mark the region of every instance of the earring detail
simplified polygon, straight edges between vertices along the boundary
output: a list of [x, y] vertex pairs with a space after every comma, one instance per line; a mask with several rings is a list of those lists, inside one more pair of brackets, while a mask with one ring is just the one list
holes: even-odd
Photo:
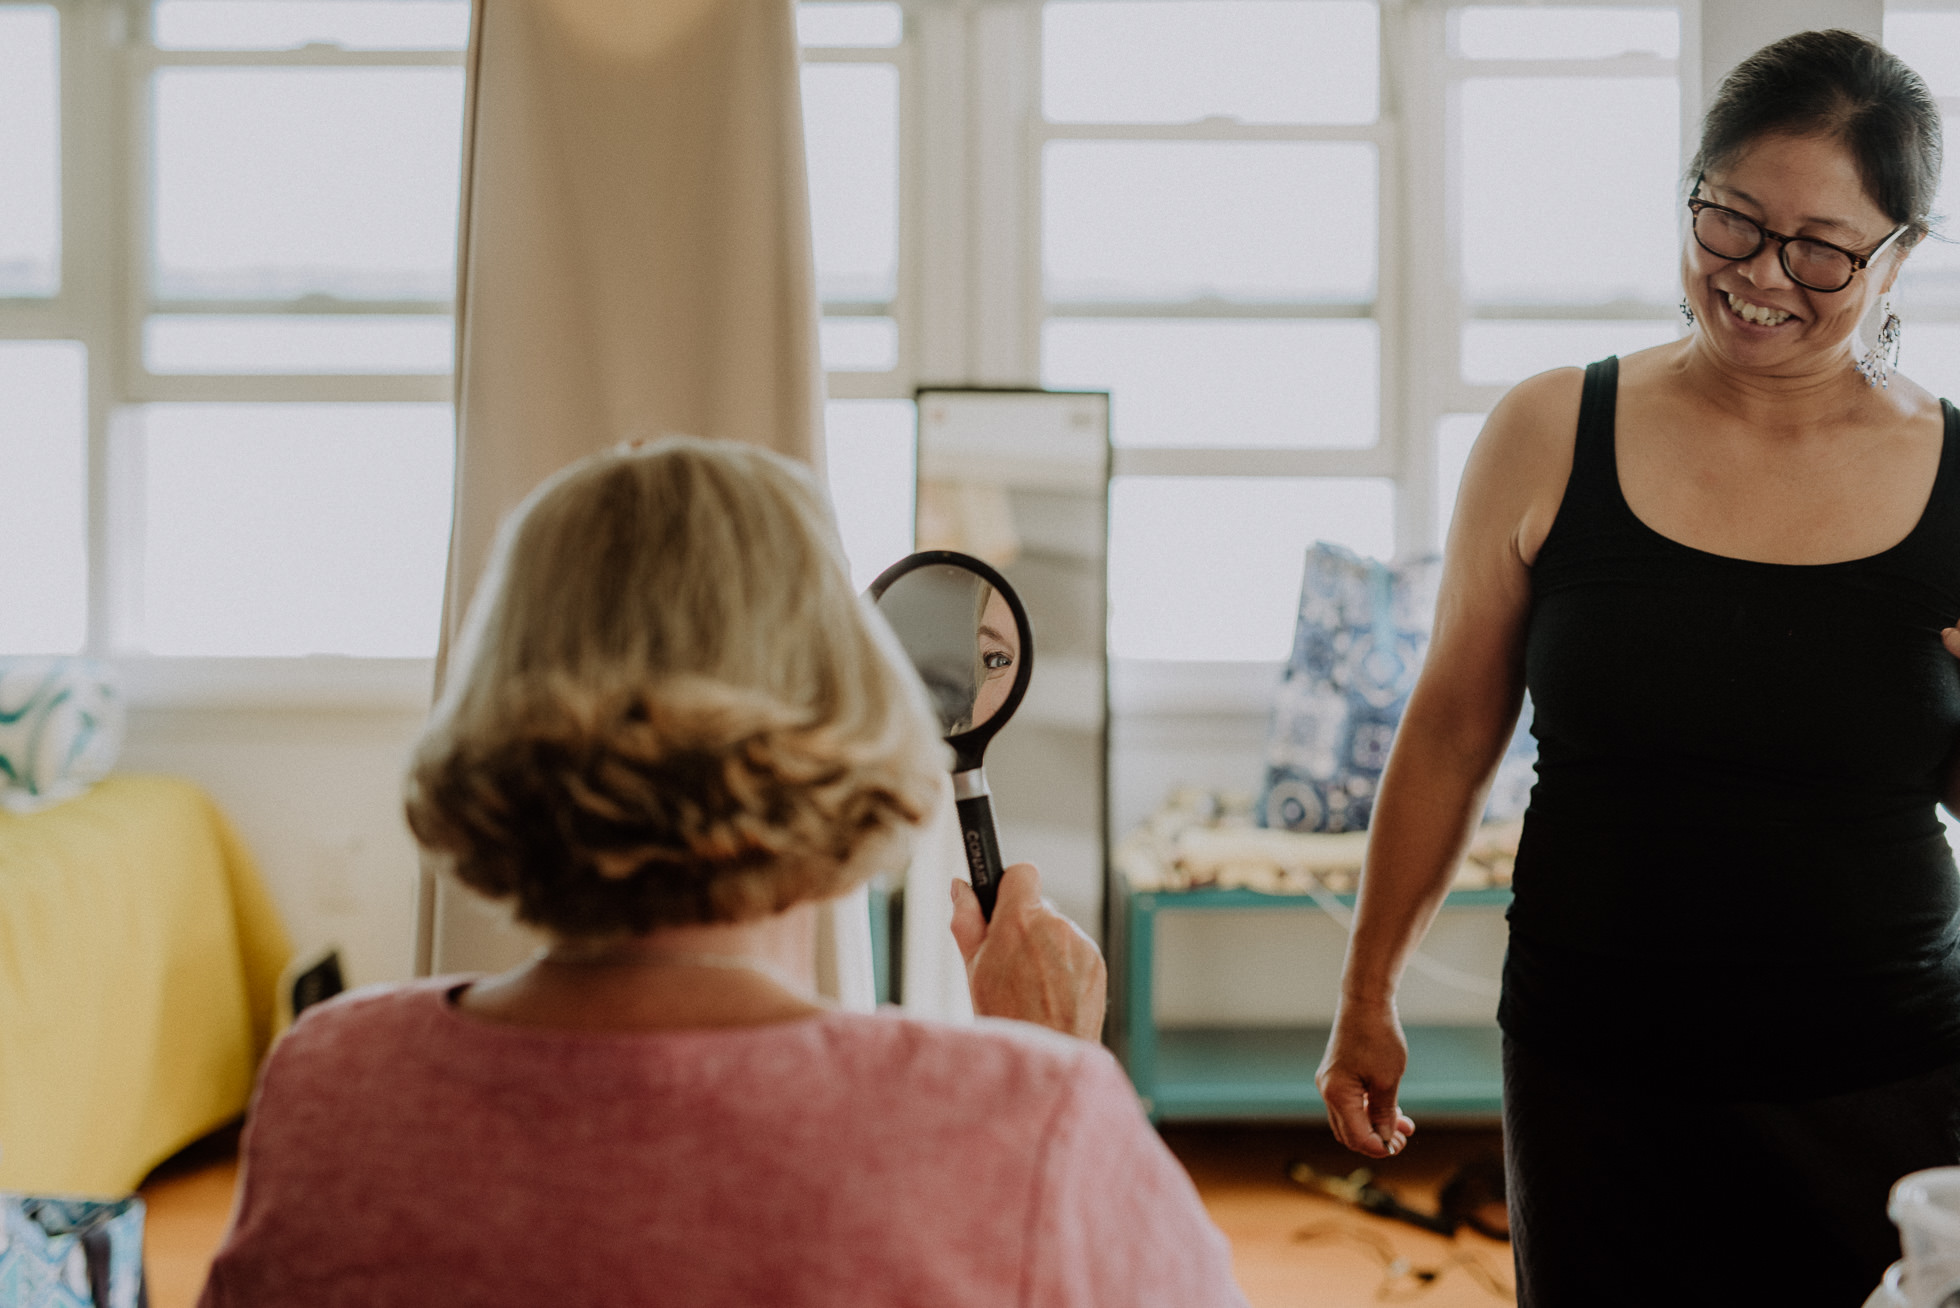
[[1889, 388], [1889, 373], [1898, 366], [1899, 349], [1903, 323], [1888, 301], [1884, 303], [1885, 315], [1874, 345], [1853, 365], [1871, 387]]
[[1696, 316], [1685, 295], [1678, 306], [1687, 326], [1693, 327], [1697, 321]]

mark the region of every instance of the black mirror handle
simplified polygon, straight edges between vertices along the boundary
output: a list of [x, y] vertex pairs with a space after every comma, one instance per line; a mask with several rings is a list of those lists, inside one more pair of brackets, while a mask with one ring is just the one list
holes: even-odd
[[963, 849], [971, 883], [986, 920], [991, 921], [1003, 868], [985, 773], [978, 767], [955, 774], [953, 778]]

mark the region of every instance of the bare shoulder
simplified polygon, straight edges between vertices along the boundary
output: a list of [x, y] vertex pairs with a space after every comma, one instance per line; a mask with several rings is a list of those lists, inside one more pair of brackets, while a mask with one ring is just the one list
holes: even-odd
[[[1532, 563], [1556, 516], [1570, 472], [1585, 373], [1580, 368], [1562, 368], [1527, 378], [1508, 391], [1493, 409], [1467, 463], [1458, 514], [1461, 531], [1492, 544], [1500, 542], [1526, 567]], [[1453, 550], [1459, 528], [1453, 528]], [[1474, 539], [1463, 542], [1474, 548]]]
[[1913, 423], [1945, 425], [1945, 400], [1903, 374], [1895, 372], [1889, 379], [1887, 399], [1905, 421]]

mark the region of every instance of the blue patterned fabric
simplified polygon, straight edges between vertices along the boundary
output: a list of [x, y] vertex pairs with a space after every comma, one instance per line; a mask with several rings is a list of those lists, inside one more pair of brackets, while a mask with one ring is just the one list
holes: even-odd
[[111, 770], [121, 749], [124, 723], [124, 702], [106, 666], [90, 660], [64, 657], [0, 657], [0, 804], [17, 811], [28, 811], [79, 795]]
[[[133, 1197], [115, 1201], [41, 1198], [0, 1193], [0, 1304], [12, 1308], [136, 1308], [143, 1300], [142, 1244], [145, 1211], [142, 1199]], [[106, 1236], [108, 1254], [106, 1300], [99, 1301], [92, 1291], [84, 1235], [98, 1231]]]
[[[1366, 829], [1392, 740], [1427, 649], [1441, 567], [1436, 559], [1391, 566], [1327, 543], [1316, 543], [1307, 553], [1292, 654], [1276, 699], [1260, 818], [1262, 826], [1298, 831], [1337, 832]], [[1522, 814], [1532, 780], [1536, 744], [1529, 735], [1529, 704], [1494, 784], [1485, 820], [1503, 820]]]

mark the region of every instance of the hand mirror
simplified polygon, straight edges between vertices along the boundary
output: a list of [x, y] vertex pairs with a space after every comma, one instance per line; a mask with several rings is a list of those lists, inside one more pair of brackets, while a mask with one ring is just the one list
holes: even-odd
[[1021, 600], [996, 570], [974, 557], [951, 551], [927, 551], [907, 556], [883, 572], [867, 591], [898, 638], [925, 685], [946, 740], [954, 751], [953, 785], [970, 879], [985, 914], [990, 920], [1003, 867], [982, 763], [985, 748], [1021, 703], [1030, 680], [1033, 657], [1031, 629]]

